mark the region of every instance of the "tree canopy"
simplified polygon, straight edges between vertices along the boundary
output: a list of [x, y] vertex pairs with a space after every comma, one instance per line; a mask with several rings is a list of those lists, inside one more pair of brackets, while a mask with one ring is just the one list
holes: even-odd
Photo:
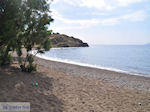
[[[49, 14], [50, 14], [50, 4], [47, 3], [47, 0], [0, 0], [0, 65], [2, 65], [9, 64], [11, 55], [10, 52], [12, 51], [16, 51], [19, 58], [19, 62], [22, 64], [21, 58], [22, 54], [22, 48], [23, 48], [27, 51], [25, 62], [28, 61], [28, 66], [31, 66], [33, 61], [31, 61], [31, 59], [32, 55], [28, 53], [34, 49], [41, 53], [50, 49], [51, 47], [51, 43], [48, 37], [51, 33], [52, 32], [47, 32], [48, 28], [48, 27], [53, 20]], [[26, 68], [26, 63], [24, 63], [24, 67]]]

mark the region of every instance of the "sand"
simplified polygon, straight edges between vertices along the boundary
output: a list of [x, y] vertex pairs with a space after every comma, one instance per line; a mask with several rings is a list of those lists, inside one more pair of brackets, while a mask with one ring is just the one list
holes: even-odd
[[81, 66], [77, 65], [63, 63], [61, 62], [51, 61], [39, 58], [35, 58], [36, 63], [52, 69], [56, 69], [67, 74], [74, 75], [80, 75], [92, 78], [92, 79], [96, 79], [102, 82], [107, 82], [112, 83], [115, 87], [132, 88], [140, 90], [149, 91], [150, 91], [150, 78], [146, 77], [133, 75], [129, 74], [116, 72], [107, 70], [94, 68]]
[[[21, 72], [19, 68], [18, 69], [18, 64], [11, 64], [13, 66], [0, 68], [0, 102], [31, 102], [31, 112], [150, 112], [150, 78], [148, 78], [110, 71], [105, 70], [79, 66], [57, 62], [40, 59], [36, 57], [36, 63], [38, 63], [38, 71], [31, 74]], [[40, 83], [38, 87], [35, 87], [34, 84], [36, 82]]]

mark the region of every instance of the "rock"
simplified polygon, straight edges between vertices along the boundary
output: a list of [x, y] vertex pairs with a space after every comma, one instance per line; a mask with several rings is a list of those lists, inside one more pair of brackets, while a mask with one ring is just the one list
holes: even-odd
[[143, 104], [139, 103], [137, 104], [140, 106]]
[[72, 37], [62, 34], [56, 33], [57, 34], [53, 34], [49, 37], [51, 40], [53, 47], [89, 47], [89, 45], [88, 44], [83, 42], [82, 40]]
[[82, 102], [82, 104], [85, 104], [85, 102]]

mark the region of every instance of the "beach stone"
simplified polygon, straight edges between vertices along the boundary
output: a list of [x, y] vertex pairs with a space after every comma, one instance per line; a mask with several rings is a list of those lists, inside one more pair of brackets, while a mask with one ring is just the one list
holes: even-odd
[[141, 103], [137, 103], [141, 106], [142, 104]]
[[85, 102], [83, 102], [81, 103], [85, 104]]
[[22, 82], [18, 83], [15, 85], [16, 90], [17, 89], [24, 87], [24, 83]]

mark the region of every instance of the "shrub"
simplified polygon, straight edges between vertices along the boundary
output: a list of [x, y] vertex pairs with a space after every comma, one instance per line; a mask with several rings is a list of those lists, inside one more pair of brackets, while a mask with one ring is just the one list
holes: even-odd
[[0, 66], [9, 65], [12, 63], [12, 56], [5, 50], [7, 49], [0, 49]]

